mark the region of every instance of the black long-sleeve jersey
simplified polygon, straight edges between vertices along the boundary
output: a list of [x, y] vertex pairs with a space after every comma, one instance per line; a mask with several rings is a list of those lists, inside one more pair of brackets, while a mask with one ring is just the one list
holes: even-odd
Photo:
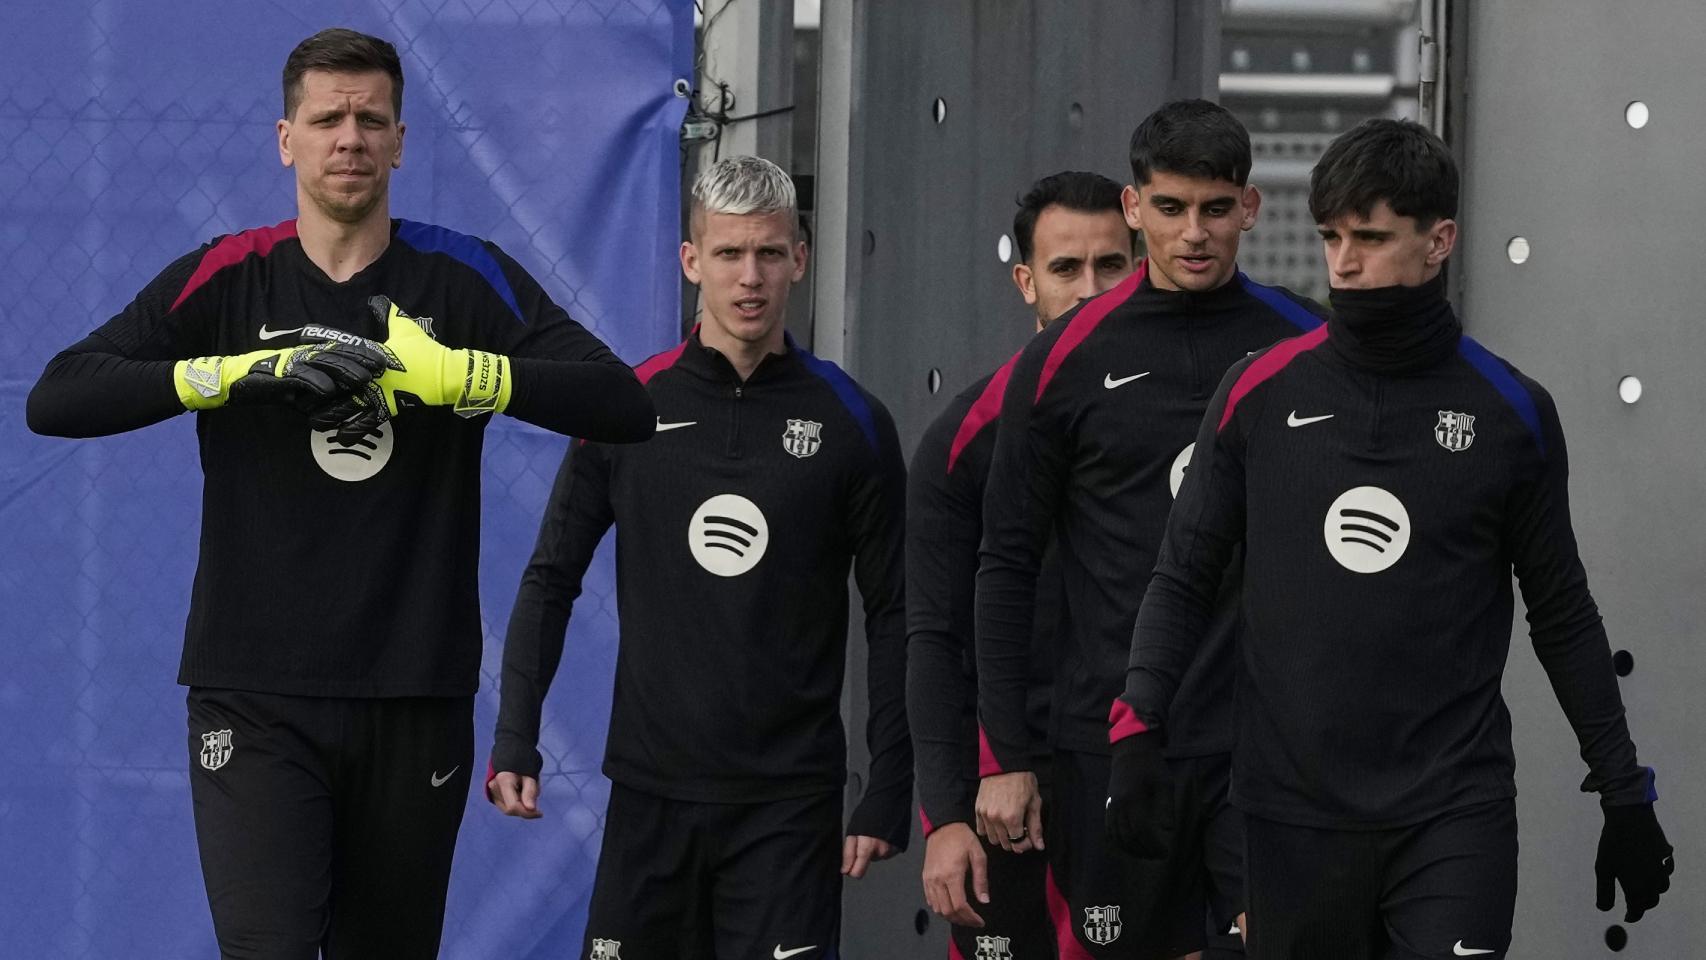
[[[1023, 718], [1039, 559], [1051, 534], [1057, 537], [1065, 595], [1062, 636], [1065, 647], [1057, 663], [1051, 722], [1055, 746], [1082, 751], [1107, 752], [1109, 712], [1122, 686], [1137, 608], [1155, 560], [1174, 492], [1192, 456], [1192, 438], [1222, 373], [1251, 352], [1319, 324], [1318, 307], [1283, 290], [1258, 285], [1241, 273], [1213, 292], [1187, 293], [1158, 289], [1148, 281], [1146, 262], [1131, 277], [1055, 322], [1024, 348], [1005, 391], [985, 502], [985, 528], [976, 599], [980, 722], [999, 770], [1024, 769], [1034, 751]], [[1230, 750], [1234, 620], [1227, 602], [1205, 650], [1185, 681], [1178, 718], [1170, 731], [1169, 752], [1175, 756], [1206, 755]]]
[[[946, 823], [971, 822], [979, 774], [989, 751], [981, 749], [976, 717], [977, 680], [973, 632], [975, 583], [983, 523], [983, 500], [1002, 395], [1018, 355], [953, 398], [922, 436], [908, 474], [907, 532], [908, 718], [914, 745], [916, 778], [925, 834]], [[1027, 704], [1027, 720], [1036, 746], [1046, 742], [1059, 587], [1058, 563], [1052, 550], [1043, 562]], [[1046, 770], [1046, 754], [1032, 757], [1030, 769]]]
[[660, 796], [696, 802], [763, 802], [837, 789], [846, 778], [846, 740], [839, 712], [847, 634], [849, 565], [863, 597], [868, 654], [870, 774], [849, 830], [904, 845], [909, 829], [912, 759], [905, 714], [903, 555], [905, 472], [894, 427], [886, 408], [837, 367], [793, 345], [764, 359], [743, 383], [725, 356], [702, 345], [695, 335], [638, 367], [660, 415], [657, 435], [647, 444], [620, 447], [589, 443], [572, 448], [558, 477], [532, 560], [523, 577], [506, 639], [493, 769], [537, 776], [542, 766], [537, 741], [543, 700], [560, 661], [566, 625], [594, 550], [612, 523], [616, 529], [619, 651], [604, 771], [611, 780]]
[[1521, 583], [1534, 645], [1592, 771], [1582, 788], [1600, 791], [1607, 804], [1645, 800], [1649, 777], [1637, 767], [1601, 621], [1587, 586], [1570, 521], [1565, 442], [1551, 398], [1543, 388], [1455, 328], [1432, 364], [1400, 374], [1380, 371], [1335, 321], [1275, 346], [1229, 371], [1201, 426], [1191, 470], [1170, 518], [1159, 561], [1141, 610], [1116, 736], [1170, 724], [1182, 672], [1207, 629], [1222, 566], [1236, 546], [1244, 549], [1239, 719], [1232, 792], [1235, 805], [1262, 818], [1329, 829], [1377, 828], [1418, 822], [1456, 806], [1515, 795], [1510, 719], [1500, 691], [1513, 614], [1512, 569]]
[[[477, 592], [480, 455], [487, 417], [462, 418], [446, 407], [409, 409], [354, 444], [311, 429], [303, 415], [287, 407], [242, 407], [199, 412], [197, 428], [204, 482], [200, 547], [179, 678], [186, 685], [312, 696], [466, 696], [477, 690], [482, 635]], [[383, 340], [387, 332], [366, 306], [370, 295], [387, 295], [447, 347], [474, 347], [511, 356], [514, 384], [509, 413], [553, 428], [624, 441], [648, 437], [654, 416], [644, 389], [622, 361], [557, 307], [529, 275], [494, 244], [433, 225], [396, 219], [388, 247], [376, 261], [344, 283], [331, 280], [305, 255], [292, 221], [218, 238], [166, 267], [121, 313], [52, 360], [29, 398], [29, 422], [40, 433], [90, 437], [140, 427], [184, 412], [171, 377], [176, 360], [309, 343], [316, 325]]]

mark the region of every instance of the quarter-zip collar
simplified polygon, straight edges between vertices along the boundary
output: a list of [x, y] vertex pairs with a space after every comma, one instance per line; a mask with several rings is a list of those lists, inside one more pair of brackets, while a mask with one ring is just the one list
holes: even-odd
[[1393, 286], [1363, 290], [1330, 290], [1329, 345], [1333, 352], [1355, 367], [1379, 373], [1408, 374], [1435, 366], [1456, 351], [1463, 329], [1444, 293], [1443, 273], [1417, 287]]
[[1146, 274], [1134, 294], [1134, 301], [1142, 305], [1146, 314], [1178, 317], [1182, 320], [1208, 319], [1216, 315], [1249, 308], [1249, 298], [1244, 286], [1244, 274], [1238, 270], [1228, 281], [1213, 289], [1201, 292], [1163, 289], [1153, 284], [1151, 275]]
[[785, 352], [769, 354], [762, 358], [749, 377], [743, 381], [731, 362], [720, 352], [703, 344], [700, 335], [700, 328], [696, 325], [689, 335], [687, 344], [675, 366], [706, 380], [731, 385], [753, 384], [769, 379], [788, 369], [797, 362], [798, 347], [790, 335], [785, 335]]

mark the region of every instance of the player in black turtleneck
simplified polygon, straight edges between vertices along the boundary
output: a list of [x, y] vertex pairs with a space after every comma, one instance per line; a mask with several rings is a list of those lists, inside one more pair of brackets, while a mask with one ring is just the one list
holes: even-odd
[[1600, 909], [1611, 907], [1614, 881], [1622, 884], [1632, 921], [1668, 890], [1672, 852], [1654, 816], [1654, 774], [1637, 764], [1602, 627], [1568, 518], [1566, 444], [1547, 391], [1465, 335], [1444, 294], [1440, 272], [1456, 238], [1457, 173], [1444, 144], [1413, 122], [1369, 121], [1333, 143], [1313, 173], [1311, 199], [1331, 271], [1333, 316], [1326, 326], [1268, 349], [1232, 368], [1210, 406], [1137, 623], [1127, 687], [1114, 716], [1115, 760], [1109, 815], [1114, 835], [1138, 851], [1158, 845], [1154, 822], [1170, 801], [1160, 754], [1180, 704], [1172, 697], [1208, 625], [1225, 562], [1244, 550], [1240, 693], [1231, 800], [1246, 816], [1251, 957], [1502, 957], [1509, 948], [1516, 886], [1516, 831], [1510, 719], [1500, 692], [1512, 618], [1511, 572], [1520, 580], [1535, 648], [1578, 739], [1606, 819], [1596, 868]]

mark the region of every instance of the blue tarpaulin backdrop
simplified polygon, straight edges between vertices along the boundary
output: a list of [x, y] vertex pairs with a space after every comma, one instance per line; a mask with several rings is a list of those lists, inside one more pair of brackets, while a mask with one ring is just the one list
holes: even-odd
[[[32, 437], [23, 424], [23, 399], [49, 357], [114, 314], [165, 264], [213, 236], [294, 217], [293, 175], [278, 164], [273, 123], [282, 111], [279, 75], [285, 55], [304, 36], [340, 24], [390, 38], [402, 55], [406, 78], [404, 167], [393, 175], [392, 213], [497, 240], [573, 315], [634, 363], [671, 342], [677, 329], [678, 127], [686, 105], [671, 85], [692, 72], [691, 0], [375, 0], [361, 3], [168, 0], [7, 0], [0, 10], [0, 556], [0, 956], [33, 958], [209, 958], [217, 956], [197, 861], [187, 784], [183, 691], [174, 681], [196, 551], [201, 481], [189, 416], [120, 437], [78, 442]], [[461, 834], [442, 954], [447, 957], [571, 957], [578, 946], [608, 790], [599, 774], [614, 652], [614, 598], [608, 561], [590, 575], [547, 715], [543, 822], [502, 819], [474, 792]], [[490, 746], [503, 627], [565, 440], [499, 417], [487, 437], [481, 589], [486, 628], [485, 669], [476, 715], [480, 766]]]

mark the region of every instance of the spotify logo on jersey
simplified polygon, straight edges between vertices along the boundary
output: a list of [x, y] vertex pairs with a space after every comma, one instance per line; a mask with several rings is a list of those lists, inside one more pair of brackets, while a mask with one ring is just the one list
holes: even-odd
[[312, 430], [310, 436], [311, 450], [316, 463], [329, 475], [335, 479], [354, 482], [369, 479], [378, 474], [388, 462], [393, 452], [393, 426], [385, 421], [372, 431], [354, 440], [339, 440], [334, 430]]
[[1390, 568], [1403, 556], [1410, 541], [1411, 525], [1406, 509], [1394, 495], [1378, 487], [1364, 486], [1348, 490], [1337, 498], [1328, 511], [1324, 526], [1326, 544], [1333, 558], [1346, 568], [1356, 573], [1378, 573]]
[[1186, 471], [1190, 463], [1195, 446], [1194, 442], [1185, 447], [1176, 458], [1171, 466], [1169, 479], [1171, 494], [1176, 499], [1183, 482]]
[[708, 499], [696, 511], [690, 523], [689, 546], [694, 559], [710, 573], [725, 577], [739, 576], [751, 570], [762, 559], [768, 544], [768, 527], [764, 516], [756, 504], [744, 497], [732, 494], [721, 494]]

